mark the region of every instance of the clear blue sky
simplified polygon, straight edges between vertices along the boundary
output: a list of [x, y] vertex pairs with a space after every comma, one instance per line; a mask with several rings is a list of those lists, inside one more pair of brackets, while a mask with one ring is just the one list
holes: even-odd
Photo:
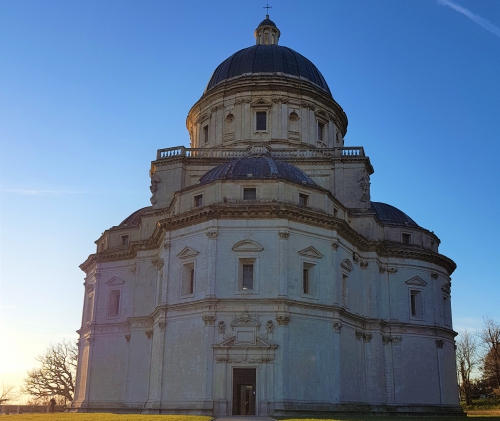
[[[149, 205], [149, 168], [158, 148], [189, 144], [184, 122], [189, 109], [199, 97], [216, 66], [235, 51], [254, 44], [253, 31], [265, 16], [264, 1], [77, 1], [0, 0], [0, 175], [1, 185], [0, 382], [18, 383], [49, 343], [75, 337], [80, 325], [84, 275], [78, 267], [95, 248], [94, 242], [105, 229], [117, 224], [136, 209]], [[300, 52], [318, 66], [350, 121], [345, 146], [364, 146], [376, 171], [372, 178], [372, 200], [389, 203], [407, 212], [419, 225], [436, 232], [442, 241], [440, 251], [459, 264], [453, 276], [452, 299], [455, 330], [480, 328], [483, 314], [500, 321], [499, 215], [500, 7], [499, 0], [339, 0], [319, 1], [273, 0], [270, 16], [281, 30], [280, 43]]]

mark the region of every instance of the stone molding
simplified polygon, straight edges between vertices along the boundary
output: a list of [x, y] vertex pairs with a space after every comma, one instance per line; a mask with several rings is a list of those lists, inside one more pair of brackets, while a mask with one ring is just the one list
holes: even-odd
[[304, 257], [312, 258], [317, 259], [321, 259], [323, 256], [317, 249], [312, 246], [310, 246], [302, 250], [298, 251], [298, 254]]
[[276, 315], [276, 320], [278, 324], [278, 325], [283, 326], [287, 326], [290, 321], [290, 316], [286, 315], [278, 315], [277, 317]]
[[419, 276], [415, 276], [410, 279], [404, 282], [408, 285], [412, 285], [419, 286], [423, 287], [427, 285], [427, 282], [426, 282], [421, 278]]
[[338, 322], [333, 322], [333, 324], [332, 325], [335, 333], [341, 333], [341, 330], [343, 326], [342, 323]]
[[218, 231], [216, 230], [210, 230], [206, 232], [207, 237], [210, 239], [216, 239], [218, 236]]
[[279, 229], [278, 234], [281, 240], [282, 239], [288, 239], [290, 235], [290, 232], [287, 230], [280, 230]]
[[236, 252], [260, 252], [264, 250], [264, 249], [258, 242], [251, 240], [248, 239], [240, 241], [233, 245], [232, 250]]
[[177, 257], [180, 259], [188, 259], [196, 257], [199, 253], [198, 251], [190, 247], [186, 246], [177, 254]]
[[205, 326], [211, 326], [215, 325], [216, 317], [215, 315], [204, 315], [203, 314], [202, 319], [205, 323]]

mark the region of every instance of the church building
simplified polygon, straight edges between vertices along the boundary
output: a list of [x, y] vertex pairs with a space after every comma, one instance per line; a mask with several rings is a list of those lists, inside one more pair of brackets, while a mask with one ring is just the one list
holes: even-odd
[[206, 414], [211, 415], [288, 415], [360, 412], [430, 414], [461, 414], [458, 398], [450, 298], [451, 276], [457, 265], [439, 252], [440, 238], [394, 206], [370, 200], [370, 176], [375, 171], [363, 147], [344, 145], [348, 121], [343, 109], [335, 100], [324, 77], [313, 63], [293, 49], [279, 45], [280, 31], [268, 15], [255, 29], [256, 44], [232, 54], [215, 69], [202, 95], [188, 113], [186, 123], [191, 145], [159, 149], [150, 169], [151, 205], [137, 210], [118, 225], [106, 230], [96, 242], [98, 248], [80, 267], [86, 273], [82, 325], [79, 331], [79, 356], [73, 411]]

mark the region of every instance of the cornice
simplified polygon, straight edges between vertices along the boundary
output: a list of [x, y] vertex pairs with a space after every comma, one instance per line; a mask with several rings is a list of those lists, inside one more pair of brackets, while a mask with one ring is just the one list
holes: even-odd
[[95, 262], [106, 262], [133, 259], [139, 251], [153, 250], [159, 248], [166, 232], [214, 220], [243, 219], [284, 219], [336, 231], [339, 235], [356, 247], [359, 252], [374, 252], [379, 257], [412, 259], [432, 263], [442, 267], [450, 274], [456, 269], [456, 264], [448, 257], [416, 245], [408, 245], [400, 243], [387, 241], [370, 241], [356, 231], [345, 221], [320, 211], [309, 209], [289, 203], [281, 202], [274, 202], [264, 203], [260, 202], [254, 204], [250, 203], [245, 205], [229, 203], [216, 203], [158, 221], [152, 235], [149, 239], [131, 242], [129, 249], [125, 250], [110, 250], [90, 255], [80, 267], [85, 272]]
[[[366, 317], [351, 312], [347, 309], [337, 305], [327, 305], [286, 298], [251, 298], [245, 300], [244, 306], [250, 305], [254, 308], [261, 306], [274, 306], [276, 313], [287, 314], [293, 323], [293, 318], [304, 314], [303, 309], [318, 311], [327, 315], [316, 314], [316, 317], [327, 320], [341, 321], [343, 326], [348, 327], [357, 331], [395, 335], [411, 335], [443, 337], [453, 340], [457, 333], [451, 329], [444, 327], [432, 325], [409, 323]], [[128, 332], [132, 329], [143, 329], [150, 328], [158, 317], [165, 318], [165, 320], [183, 317], [187, 314], [210, 314], [216, 318], [217, 314], [235, 314], [234, 308], [242, 304], [241, 299], [229, 298], [207, 298], [199, 300], [181, 303], [157, 306], [150, 315], [138, 317], [129, 317], [126, 322], [118, 323], [111, 323], [93, 324], [91, 330], [89, 327], [83, 328], [77, 332], [81, 338], [92, 333], [97, 335]], [[218, 310], [219, 306], [228, 308], [231, 310]]]

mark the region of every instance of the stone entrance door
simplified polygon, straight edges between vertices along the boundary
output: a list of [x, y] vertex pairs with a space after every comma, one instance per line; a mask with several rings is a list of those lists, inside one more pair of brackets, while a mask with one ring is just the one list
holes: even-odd
[[256, 369], [254, 368], [245, 369], [239, 368], [233, 368], [233, 396], [232, 415], [255, 415], [256, 379]]

